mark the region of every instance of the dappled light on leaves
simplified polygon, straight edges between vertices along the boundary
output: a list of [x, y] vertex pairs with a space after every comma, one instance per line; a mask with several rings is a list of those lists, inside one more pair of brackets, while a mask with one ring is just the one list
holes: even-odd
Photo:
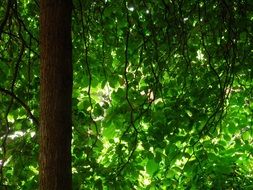
[[[253, 189], [253, 171], [252, 144], [253, 140], [252, 121], [253, 109], [252, 54], [252, 37], [253, 3], [249, 0], [223, 1], [173, 1], [165, 0], [151, 1], [121, 0], [91, 1], [74, 0], [72, 20], [73, 72], [72, 117], [73, 115], [72, 162], [73, 189]], [[37, 138], [38, 134], [39, 100], [39, 26], [38, 22], [39, 8], [37, 1], [11, 1], [3, 0], [0, 9], [0, 135], [0, 189], [36, 189], [38, 185], [38, 145]]]

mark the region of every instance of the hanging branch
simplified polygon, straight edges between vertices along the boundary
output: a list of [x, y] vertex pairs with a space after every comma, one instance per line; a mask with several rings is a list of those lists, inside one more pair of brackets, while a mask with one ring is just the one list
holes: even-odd
[[[124, 76], [126, 88], [126, 92], [125, 97], [130, 109], [130, 124], [121, 137], [121, 138], [129, 131], [130, 127], [133, 127], [135, 136], [134, 143], [134, 145], [131, 150], [128, 157], [127, 156], [127, 161], [121, 165], [119, 169], [118, 168], [117, 173], [120, 174], [129, 163], [133, 156], [133, 155], [137, 148], [138, 139], [138, 135], [139, 133], [135, 125], [134, 112], [134, 108], [132, 104], [129, 99], [129, 81], [127, 77], [127, 69], [129, 65], [128, 54], [129, 54], [128, 49], [130, 33], [130, 29], [131, 27], [129, 15], [127, 6], [127, 2], [125, 0], [124, 4], [125, 4], [126, 15], [126, 19], [128, 24], [128, 28], [126, 29], [125, 44], [125, 61]], [[121, 139], [120, 142], [121, 144]]]
[[1, 87], [0, 88], [0, 92], [7, 95], [11, 97], [25, 109], [30, 119], [32, 119], [33, 122], [38, 128], [39, 124], [38, 118], [37, 118], [33, 115], [31, 110], [27, 104], [13, 93], [13, 92], [10, 91]]
[[[94, 106], [92, 102], [91, 89], [92, 82], [93, 78], [92, 77], [92, 73], [88, 59], [89, 49], [89, 39], [88, 39], [86, 34], [89, 33], [89, 28], [86, 28], [85, 23], [84, 16], [83, 5], [81, 0], [79, 0], [79, 2], [81, 18], [82, 33], [84, 48], [84, 53], [85, 57], [84, 68], [86, 67], [87, 68], [88, 78], [88, 93], [87, 91], [90, 106], [91, 108], [89, 112], [89, 117], [92, 122], [92, 124], [94, 124], [96, 131], [96, 138], [94, 142], [93, 141], [92, 146], [90, 150], [87, 154], [88, 156], [93, 150], [93, 149], [98, 141], [99, 133], [97, 124], [92, 115], [93, 108]], [[85, 32], [85, 29], [87, 30]]]

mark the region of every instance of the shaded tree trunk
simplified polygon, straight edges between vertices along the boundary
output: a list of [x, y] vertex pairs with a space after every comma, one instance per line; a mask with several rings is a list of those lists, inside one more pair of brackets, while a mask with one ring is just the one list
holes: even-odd
[[72, 4], [71, 0], [40, 0], [40, 32], [41, 66], [40, 109], [40, 190], [70, 190], [72, 185], [71, 182], [71, 135], [72, 131], [71, 126], [71, 107], [72, 85], [72, 56], [71, 33], [71, 16]]

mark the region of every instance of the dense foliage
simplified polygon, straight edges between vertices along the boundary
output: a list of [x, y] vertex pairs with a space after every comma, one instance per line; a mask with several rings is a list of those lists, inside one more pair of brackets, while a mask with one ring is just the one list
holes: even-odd
[[[252, 34], [253, 18], [253, 0], [232, 0], [211, 1], [157, 0], [153, 1], [121, 0], [116, 1], [110, 0], [74, 0], [72, 31], [74, 76], [73, 105], [73, 144], [72, 148], [73, 168], [73, 189], [253, 189], [253, 166], [252, 153], [253, 132], [252, 128], [253, 102], [252, 62], [253, 58]], [[39, 7], [37, 0], [1, 0], [0, 5], [0, 136], [1, 143], [0, 154], [0, 189], [36, 189], [38, 185], [38, 150], [37, 133], [38, 129], [39, 75], [39, 23], [38, 19]]]

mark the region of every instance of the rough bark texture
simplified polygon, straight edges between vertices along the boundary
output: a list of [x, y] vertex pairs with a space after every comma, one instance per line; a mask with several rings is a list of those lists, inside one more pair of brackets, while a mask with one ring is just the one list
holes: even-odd
[[72, 4], [71, 0], [40, 0], [40, 26], [41, 70], [40, 104], [40, 190], [71, 190], [71, 132], [72, 134], [71, 125], [71, 106], [72, 84], [72, 56], [71, 33], [71, 16]]

